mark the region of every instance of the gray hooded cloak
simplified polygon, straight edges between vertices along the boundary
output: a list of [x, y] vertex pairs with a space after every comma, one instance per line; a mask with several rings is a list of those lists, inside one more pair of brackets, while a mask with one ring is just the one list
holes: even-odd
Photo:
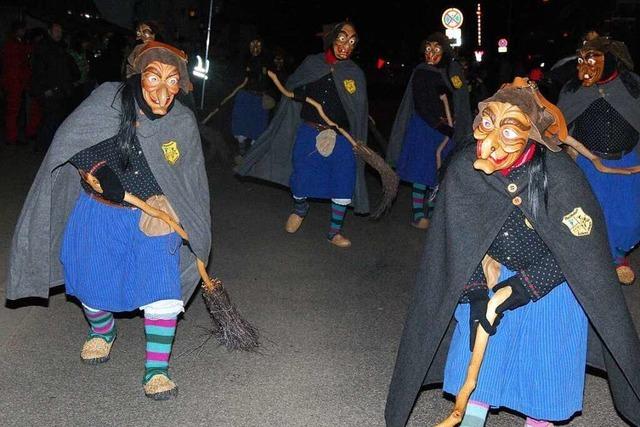
[[[412, 81], [417, 70], [428, 70], [440, 74], [445, 85], [452, 94], [452, 113], [454, 120], [454, 131], [453, 142], [458, 143], [464, 142], [472, 133], [472, 122], [468, 87], [464, 80], [462, 68], [458, 62], [452, 60], [447, 69], [437, 67], [423, 63], [419, 64], [412, 73], [395, 119], [390, 136], [386, 155], [386, 159], [389, 164], [395, 166], [400, 155], [406, 130], [415, 110]], [[456, 76], [463, 85], [457, 89], [451, 84]]]
[[[256, 141], [235, 172], [242, 176], [251, 176], [280, 184], [288, 187], [292, 169], [292, 154], [298, 128], [301, 122], [300, 114], [302, 104], [286, 97], [282, 97], [274, 117], [268, 128]], [[339, 61], [332, 65], [325, 62], [323, 53], [308, 56], [287, 81], [286, 88], [292, 91], [298, 87], [314, 82], [327, 74], [332, 72], [339, 95], [348, 118], [350, 127], [349, 132], [357, 140], [366, 145], [368, 124], [368, 107], [366, 83], [363, 71], [351, 60]], [[364, 173], [364, 162], [357, 158], [356, 184], [352, 203], [356, 213], [365, 214], [369, 212], [369, 202]], [[347, 91], [351, 80], [355, 85], [355, 91]]]
[[[451, 337], [456, 323], [453, 314], [465, 285], [484, 256], [513, 208], [512, 198], [517, 195], [523, 200], [519, 207], [528, 219], [535, 218], [529, 208], [528, 179], [527, 173], [516, 180], [516, 193], [507, 190], [510, 180], [499, 173], [488, 175], [473, 168], [476, 146], [467, 146], [455, 155], [447, 169], [425, 243], [425, 248], [414, 294], [409, 307], [386, 404], [385, 417], [388, 426], [397, 427], [405, 425], [422, 386], [441, 383]], [[621, 414], [634, 424], [640, 424], [640, 342], [610, 260], [605, 224], [601, 209], [580, 169], [565, 152], [549, 152], [546, 157], [548, 176], [548, 207], [539, 212], [533, 226], [552, 253], [589, 321], [587, 364], [597, 369], [606, 371], [615, 406]], [[590, 218], [589, 234], [578, 236], [572, 233], [564, 220], [575, 208], [581, 208]]]
[[[64, 227], [81, 189], [79, 173], [68, 160], [82, 150], [114, 136], [119, 130], [121, 104], [120, 83], [103, 83], [65, 120], [58, 130], [30, 189], [17, 223], [11, 246], [6, 297], [10, 299], [29, 297], [48, 297], [50, 288], [64, 283], [59, 256]], [[196, 119], [191, 111], [175, 100], [175, 105], [164, 117], [152, 121], [138, 111], [137, 137], [155, 178], [172, 205], [190, 238], [190, 248], [203, 261], [208, 261], [211, 244], [211, 221], [208, 183]], [[184, 244], [180, 251], [180, 262], [182, 295], [184, 302], [189, 299], [199, 280], [194, 255]], [[180, 155], [173, 166], [166, 160], [161, 145], [172, 141], [176, 143]]]

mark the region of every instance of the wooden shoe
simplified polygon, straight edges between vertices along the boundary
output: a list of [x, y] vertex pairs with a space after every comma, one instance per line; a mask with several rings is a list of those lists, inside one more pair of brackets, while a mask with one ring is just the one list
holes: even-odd
[[103, 363], [108, 361], [110, 357], [110, 350], [113, 344], [113, 340], [109, 344], [105, 339], [98, 337], [94, 337], [87, 340], [84, 344], [80, 355], [82, 362], [93, 365]]
[[288, 219], [285, 226], [285, 230], [289, 233], [295, 233], [300, 227], [302, 223], [304, 218], [294, 213], [292, 213], [288, 218]]
[[414, 222], [412, 220], [411, 225], [414, 227], [418, 229], [426, 230], [429, 226], [430, 222], [428, 218], [424, 217], [419, 220], [420, 221]]
[[635, 279], [635, 275], [633, 271], [630, 266], [626, 265], [620, 265], [616, 267], [616, 271], [618, 278], [619, 282], [624, 285], [631, 285]]
[[157, 374], [144, 384], [143, 388], [146, 396], [154, 400], [168, 400], [177, 396], [178, 392], [177, 385], [164, 374]]
[[340, 234], [336, 234], [334, 237], [329, 240], [331, 244], [341, 248], [347, 248], [351, 246], [351, 241], [345, 237]]

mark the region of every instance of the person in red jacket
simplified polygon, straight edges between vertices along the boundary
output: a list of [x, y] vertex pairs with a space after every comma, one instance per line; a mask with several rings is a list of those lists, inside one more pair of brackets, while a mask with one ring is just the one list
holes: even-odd
[[[30, 81], [31, 73], [29, 62], [32, 49], [30, 45], [23, 40], [26, 30], [24, 22], [12, 22], [10, 35], [2, 48], [2, 71], [0, 82], [6, 97], [6, 104], [5, 117], [6, 131], [5, 135], [7, 144], [15, 144], [19, 143], [18, 121], [20, 108], [23, 102], [25, 93]], [[37, 114], [29, 113], [25, 136], [29, 139], [35, 137], [38, 127]]]

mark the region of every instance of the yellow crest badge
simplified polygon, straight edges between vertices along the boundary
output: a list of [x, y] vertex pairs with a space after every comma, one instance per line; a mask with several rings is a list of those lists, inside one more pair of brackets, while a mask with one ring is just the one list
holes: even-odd
[[356, 84], [354, 80], [344, 80], [344, 82], [343, 83], [345, 88], [349, 94], [354, 94], [356, 91]]
[[162, 148], [165, 158], [169, 164], [174, 165], [180, 157], [180, 152], [176, 141], [168, 141], [162, 145]]
[[460, 89], [461, 87], [462, 89], [463, 83], [461, 79], [458, 75], [455, 75], [451, 77], [451, 82], [453, 86], [456, 89]]
[[580, 237], [589, 235], [591, 232], [593, 222], [590, 216], [583, 211], [581, 207], [576, 208], [570, 213], [564, 216], [562, 221], [569, 229], [574, 236]]

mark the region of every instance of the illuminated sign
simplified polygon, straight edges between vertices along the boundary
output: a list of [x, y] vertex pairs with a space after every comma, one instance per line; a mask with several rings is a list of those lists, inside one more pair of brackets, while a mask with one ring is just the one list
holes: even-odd
[[442, 16], [442, 23], [445, 28], [450, 29], [456, 29], [461, 27], [464, 19], [462, 12], [458, 9], [454, 8], [450, 8], [445, 10]]
[[198, 55], [196, 56], [197, 60], [197, 64], [195, 68], [194, 66], [193, 73], [193, 75], [202, 79], [206, 80], [208, 79], [208, 75], [209, 67], [210, 64], [208, 58], [206, 61], [203, 66], [203, 59]]

